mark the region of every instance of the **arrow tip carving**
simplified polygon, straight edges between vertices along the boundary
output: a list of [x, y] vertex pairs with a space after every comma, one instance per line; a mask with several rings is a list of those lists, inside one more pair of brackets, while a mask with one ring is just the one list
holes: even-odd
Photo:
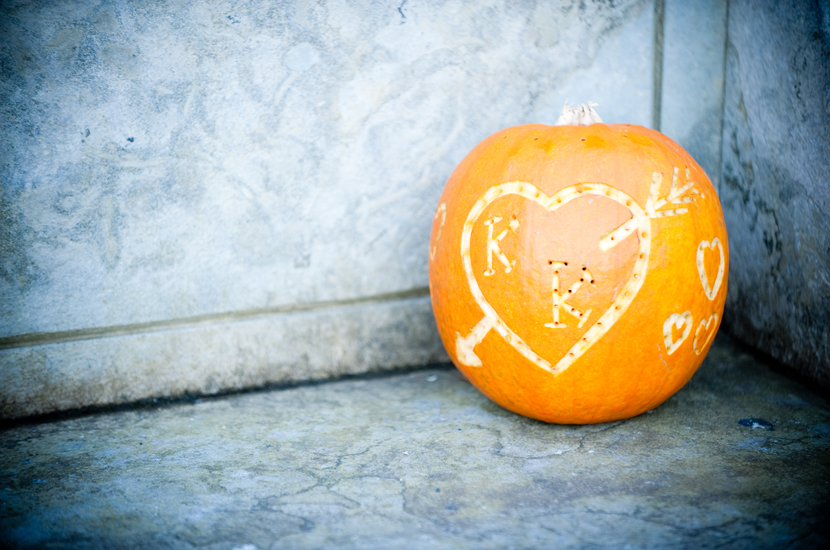
[[456, 341], [456, 354], [459, 361], [466, 366], [471, 367], [482, 367], [483, 364], [479, 357], [473, 352], [473, 345], [466, 339], [457, 332]]

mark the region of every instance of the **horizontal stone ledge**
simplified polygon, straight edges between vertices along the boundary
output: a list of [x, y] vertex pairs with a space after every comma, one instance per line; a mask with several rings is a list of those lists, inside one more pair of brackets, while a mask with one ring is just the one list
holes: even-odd
[[303, 311], [282, 312], [209, 322], [205, 320], [184, 326], [81, 339], [0, 350], [0, 417], [9, 419], [79, 408], [121, 404], [154, 397], [172, 397], [189, 394], [210, 394], [277, 383], [300, 382], [449, 361], [437, 332], [429, 296], [392, 300], [374, 300]]
[[26, 347], [98, 338], [104, 338], [149, 332], [192, 327], [198, 325], [249, 319], [277, 314], [316, 310], [346, 306], [428, 296], [429, 287], [419, 287], [407, 290], [377, 295], [308, 303], [297, 303], [267, 308], [216, 313], [190, 317], [131, 324], [86, 328], [53, 332], [39, 332], [0, 337], [0, 350], [19, 347]]

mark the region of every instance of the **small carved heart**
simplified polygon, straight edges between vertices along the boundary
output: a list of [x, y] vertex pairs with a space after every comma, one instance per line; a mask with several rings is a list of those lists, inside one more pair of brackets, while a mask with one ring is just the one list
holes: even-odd
[[[691, 312], [689, 311], [682, 314], [674, 313], [667, 318], [663, 325], [664, 339], [668, 355], [672, 355], [680, 345], [688, 336], [691, 331], [693, 321]], [[679, 330], [683, 329], [681, 336], [675, 341], [673, 341], [673, 328]]]
[[[696, 261], [699, 274], [704, 291], [710, 301], [714, 299], [721, 285], [724, 273], [725, 261], [723, 248], [718, 238], [716, 236], [711, 242], [707, 241], [702, 241], [697, 248]], [[718, 270], [715, 281], [714, 286], [710, 289], [704, 263], [704, 252], [706, 248], [712, 249], [717, 248], [720, 254]]]
[[[714, 328], [717, 326], [718, 314], [712, 314], [708, 320], [702, 320], [697, 327], [693, 343], [693, 347], [696, 354], [700, 355], [705, 347], [713, 336], [715, 332]], [[701, 345], [698, 345], [701, 335], [702, 334], [706, 336]]]

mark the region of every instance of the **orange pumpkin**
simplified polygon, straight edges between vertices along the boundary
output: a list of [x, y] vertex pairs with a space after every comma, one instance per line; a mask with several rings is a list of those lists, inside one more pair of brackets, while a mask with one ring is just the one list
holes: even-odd
[[661, 133], [639, 126], [595, 123], [588, 125], [526, 125], [505, 129], [486, 138], [458, 165], [447, 183], [434, 218], [430, 247], [429, 275], [431, 295], [439, 332], [454, 364], [486, 396], [511, 411], [548, 422], [585, 424], [627, 418], [657, 407], [689, 381], [706, 354], [721, 322], [727, 284], [728, 244], [721, 207], [711, 181], [686, 151]]

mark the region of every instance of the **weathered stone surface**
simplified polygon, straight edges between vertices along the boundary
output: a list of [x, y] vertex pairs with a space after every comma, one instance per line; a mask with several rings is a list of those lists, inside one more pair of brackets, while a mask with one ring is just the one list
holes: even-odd
[[447, 361], [447, 356], [436, 330], [429, 297], [359, 304], [291, 313], [260, 315], [151, 331], [0, 350], [0, 418], [11, 418], [81, 407], [122, 403], [153, 397], [211, 393], [266, 384], [305, 381]]
[[727, 0], [700, 0], [693, 2], [685, 0], [666, 0], [665, 5], [661, 111], [661, 124], [660, 131], [684, 147], [704, 169], [716, 188], [720, 187], [724, 60], [727, 20]]
[[294, 304], [349, 299], [427, 286], [427, 238], [435, 203], [452, 168], [478, 141], [506, 125], [555, 120], [564, 101], [590, 83], [607, 116], [639, 123], [650, 108], [651, 6], [646, 0], [603, 3], [461, 2], [388, 4], [233, 2], [3, 3], [0, 95], [3, 243], [0, 285], [0, 336], [122, 325]]
[[[551, 82], [551, 87], [538, 89], [535, 84], [530, 83], [530, 93], [539, 95], [529, 116], [523, 117], [521, 123], [553, 123], [560, 115], [563, 104], [567, 99], [571, 106], [591, 101], [599, 105], [597, 109], [603, 121], [609, 124], [618, 123], [627, 123], [651, 126], [654, 13], [653, 2], [639, 3], [636, 12], [633, 8], [628, 12], [630, 17], [623, 17], [622, 12], [609, 18], [607, 31], [594, 43], [572, 36], [573, 32], [562, 33], [561, 40], [569, 43], [567, 53], [576, 63], [575, 70], [558, 83]], [[550, 6], [552, 3], [538, 3], [537, 12], [550, 11], [550, 20], [562, 20], [564, 5], [558, 10]], [[590, 22], [589, 18], [599, 15], [586, 12], [580, 19], [580, 24], [588, 24], [592, 26], [602, 21]], [[594, 5], [582, 3], [586, 10], [596, 10], [601, 4]], [[541, 25], [552, 26], [550, 22], [539, 21]]]
[[691, 383], [652, 413], [621, 422], [589, 426], [547, 425], [511, 414], [488, 401], [453, 370], [431, 370], [380, 379], [350, 381], [102, 415], [17, 427], [0, 433], [0, 541], [18, 548], [201, 548], [246, 550], [276, 548], [425, 548], [630, 548], [819, 549], [830, 545], [826, 512], [830, 503], [830, 402], [803, 386], [774, 372], [721, 336]]
[[[381, 4], [205, 1], [160, 3], [105, 1], [95, 2], [2, 3], [0, 14], [0, 343], [2, 414], [15, 415], [183, 392], [210, 392], [258, 383], [331, 376], [335, 373], [433, 361], [440, 345], [424, 300], [405, 312], [395, 303], [377, 317], [330, 309], [305, 324], [293, 316], [226, 325], [225, 317], [254, 318], [275, 310], [426, 291], [428, 234], [435, 204], [452, 169], [477, 142], [503, 126], [556, 120], [564, 100], [601, 102], [605, 121], [647, 124], [651, 101], [652, 3], [646, 0], [605, 3], [462, 2]], [[371, 334], [383, 334], [384, 353], [362, 357]], [[315, 323], [337, 328], [319, 335]]]
[[730, 262], [729, 285], [724, 323], [730, 332], [830, 387], [830, 217], [830, 30], [830, 3], [734, 1], [730, 2], [721, 195], [730, 241]]

